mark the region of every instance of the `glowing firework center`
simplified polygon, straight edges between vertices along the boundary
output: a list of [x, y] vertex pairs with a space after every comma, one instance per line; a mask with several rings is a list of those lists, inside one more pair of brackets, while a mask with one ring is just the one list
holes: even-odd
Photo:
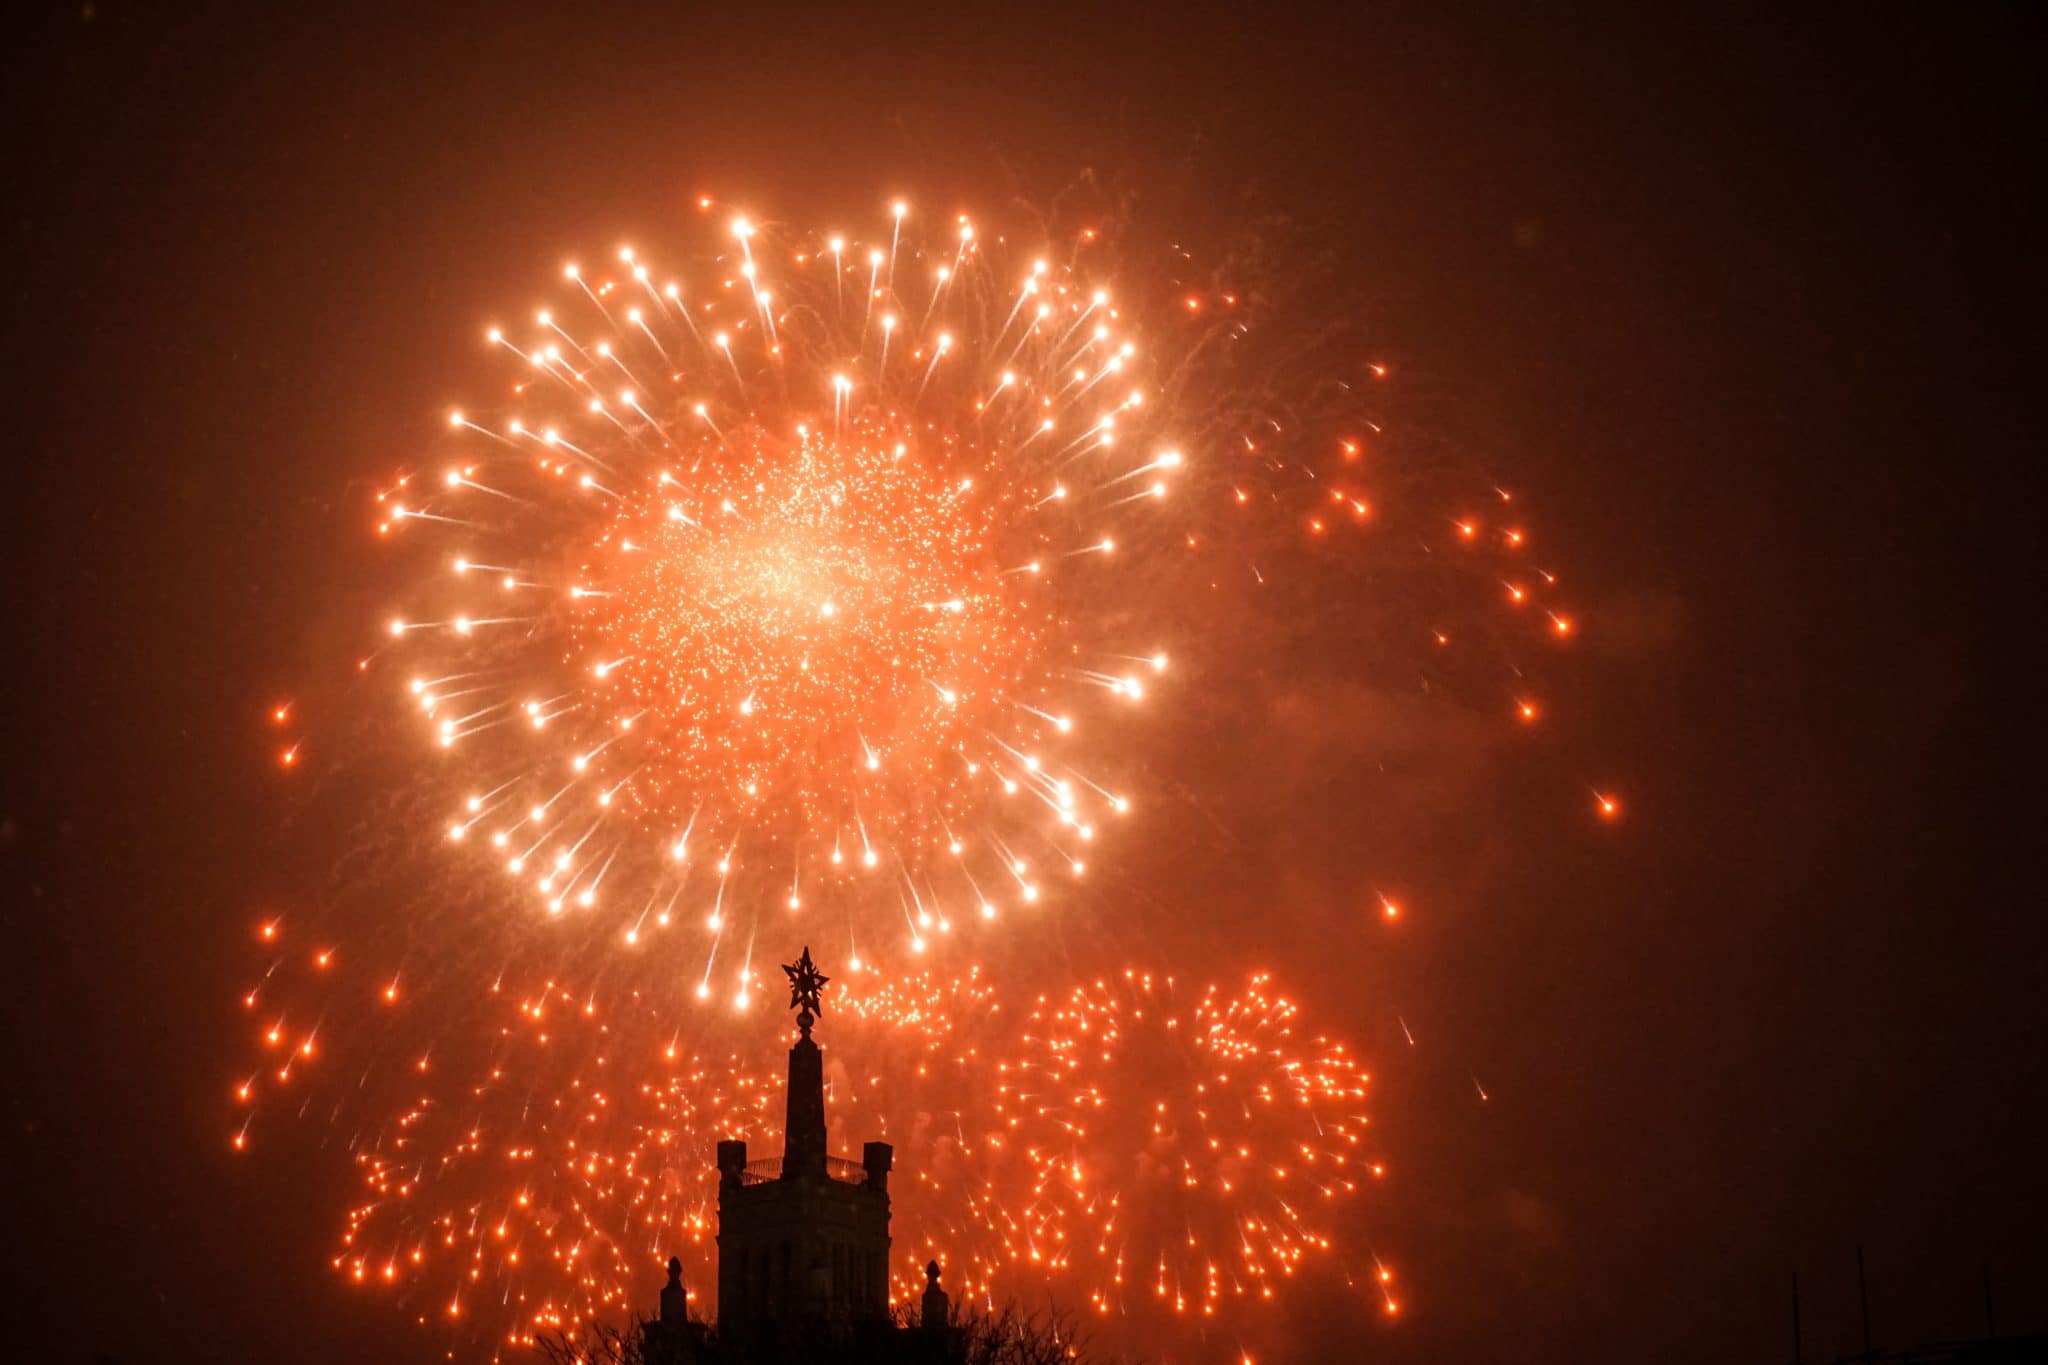
[[571, 666], [590, 670], [596, 703], [620, 730], [645, 730], [615, 774], [621, 797], [658, 827], [676, 830], [669, 856], [687, 860], [697, 818], [708, 809], [738, 817], [754, 850], [780, 843], [803, 863], [850, 869], [945, 851], [965, 825], [997, 708], [1023, 692], [1040, 650], [1042, 616], [1029, 602], [1035, 575], [1004, 575], [995, 554], [993, 518], [968, 475], [947, 469], [903, 435], [866, 422], [834, 438], [807, 431], [783, 440], [754, 427], [703, 453], [687, 481], [664, 470], [622, 505], [578, 579], [584, 586], [571, 603]]

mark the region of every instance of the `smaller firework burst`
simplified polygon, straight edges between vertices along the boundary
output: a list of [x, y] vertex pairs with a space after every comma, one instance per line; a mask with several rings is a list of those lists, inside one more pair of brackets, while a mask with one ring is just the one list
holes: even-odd
[[1331, 1208], [1382, 1171], [1365, 1146], [1367, 1074], [1341, 1043], [1297, 1036], [1297, 1009], [1258, 974], [1235, 992], [1213, 985], [1190, 992], [1169, 976], [1130, 970], [1039, 1001], [1022, 1027], [1022, 1052], [999, 1068], [999, 1141], [1023, 1188], [1009, 1203], [1011, 1252], [1019, 1264], [1080, 1277], [1089, 1309], [1107, 1318], [1211, 1317], [1234, 1301], [1270, 1299], [1277, 1280], [1294, 1274], [1311, 1254], [1329, 1251]]

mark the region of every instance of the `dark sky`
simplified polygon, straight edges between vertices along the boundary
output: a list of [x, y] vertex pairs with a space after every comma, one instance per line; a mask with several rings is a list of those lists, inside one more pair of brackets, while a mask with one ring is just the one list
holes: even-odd
[[[571, 252], [660, 231], [701, 188], [803, 217], [904, 189], [938, 202], [1053, 190], [1084, 166], [1143, 177], [1191, 155], [1335, 237], [1380, 338], [1430, 372], [1568, 540], [1572, 573], [1623, 628], [1575, 675], [1573, 708], [1604, 723], [1568, 745], [1628, 791], [1628, 821], [1596, 835], [1565, 813], [1502, 816], [1488, 876], [1386, 967], [1448, 1061], [1390, 1081], [1386, 1120], [1402, 1172], [1375, 1218], [1417, 1305], [1403, 1325], [1339, 1343], [1308, 1318], [1299, 1359], [1784, 1359], [1788, 1270], [1806, 1277], [1810, 1357], [1855, 1346], [1854, 1250], [1866, 1247], [1881, 1344], [1978, 1331], [1988, 1263], [2006, 1329], [2048, 1330], [2048, 1075], [2042, 1046], [2048, 951], [2020, 833], [2021, 715], [2037, 703], [1999, 658], [2039, 611], [2007, 612], [1994, 588], [2040, 533], [2004, 528], [2035, 464], [2021, 300], [2034, 271], [2038, 127], [2020, 22], [1998, 10], [1677, 19], [1650, 5], [1597, 22], [1554, 7], [1513, 19], [1364, 10], [1342, 21], [1040, 11], [984, 22], [948, 6], [859, 19], [746, 8], [531, 23], [496, 5], [457, 18], [350, 10], [331, 22], [205, 7], [178, 21], [107, 2], [9, 31], [6, 545], [15, 600], [0, 788], [0, 921], [6, 935], [0, 1221], [15, 1248], [1, 1334], [11, 1352], [148, 1360], [438, 1358], [442, 1343], [342, 1291], [323, 1267], [336, 1190], [306, 1174], [335, 1153], [241, 1163], [222, 1143], [248, 923], [280, 881], [265, 865], [281, 817], [258, 711], [332, 647], [311, 637], [359, 545], [359, 485], [448, 403], [480, 320]], [[1344, 944], [1306, 995], [1341, 1000]]]

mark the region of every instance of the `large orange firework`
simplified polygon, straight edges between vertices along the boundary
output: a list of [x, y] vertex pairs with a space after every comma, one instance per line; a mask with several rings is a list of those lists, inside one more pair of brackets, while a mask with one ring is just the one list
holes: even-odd
[[386, 494], [382, 532], [431, 539], [430, 570], [388, 629], [427, 739], [449, 752], [450, 840], [484, 849], [548, 914], [583, 913], [630, 941], [671, 925], [682, 906], [708, 978], [721, 945], [753, 937], [762, 913], [830, 903], [849, 959], [923, 950], [931, 936], [1038, 901], [1047, 879], [1081, 875], [1098, 830], [1132, 803], [1084, 746], [1109, 707], [1136, 703], [1165, 657], [1123, 620], [1122, 526], [1159, 512], [1184, 461], [1148, 398], [1147, 358], [1111, 293], [1079, 261], [1020, 251], [956, 223], [938, 252], [907, 244], [899, 211], [884, 247], [774, 234], [734, 219], [721, 249], [674, 279], [629, 250], [607, 277], [568, 268], [575, 310], [540, 310], [520, 341], [492, 328], [519, 368], [509, 404], [453, 414], [447, 455]]

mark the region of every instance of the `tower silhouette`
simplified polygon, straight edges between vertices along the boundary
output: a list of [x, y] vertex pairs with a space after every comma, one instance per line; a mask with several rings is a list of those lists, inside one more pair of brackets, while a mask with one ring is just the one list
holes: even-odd
[[732, 1339], [778, 1333], [796, 1325], [844, 1326], [886, 1318], [890, 1209], [887, 1182], [894, 1154], [889, 1143], [867, 1142], [860, 1163], [832, 1157], [828, 1151], [821, 1050], [810, 1035], [827, 978], [817, 971], [806, 946], [798, 962], [785, 966], [800, 1035], [789, 1051], [784, 1150], [779, 1161], [749, 1163], [744, 1140], [719, 1142], [718, 1317], [721, 1336]]

